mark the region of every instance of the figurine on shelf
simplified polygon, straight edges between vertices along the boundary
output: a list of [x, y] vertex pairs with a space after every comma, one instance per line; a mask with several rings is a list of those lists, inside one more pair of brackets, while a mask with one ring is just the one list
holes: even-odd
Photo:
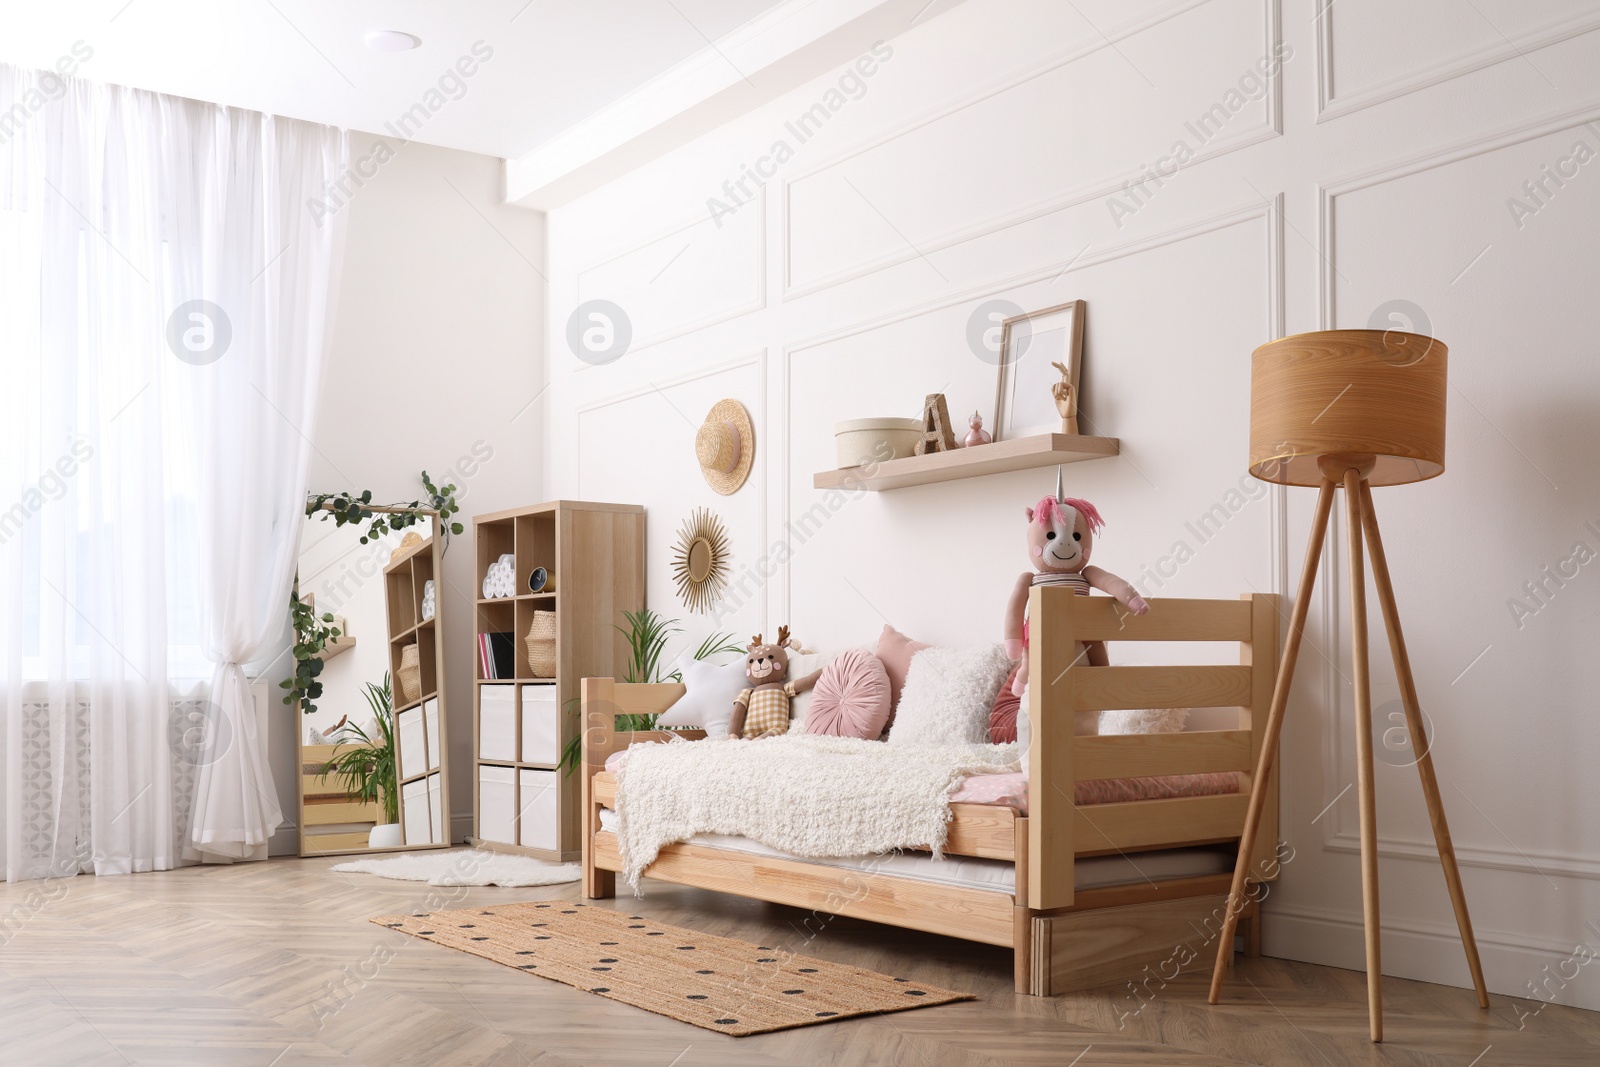
[[983, 421], [980, 413], [975, 411], [969, 419], [969, 431], [963, 442], [964, 447], [970, 447], [990, 443], [992, 439], [991, 435], [983, 429]]
[[921, 434], [914, 446], [914, 454], [918, 456], [938, 452], [953, 451], [958, 447], [951, 425], [946, 398], [943, 393], [927, 394], [924, 401]]
[[[1019, 575], [1007, 605], [1003, 633], [1007, 656], [1021, 661], [1011, 691], [1022, 700], [1018, 715], [1018, 741], [1022, 744], [1025, 762], [1029, 735], [1027, 694], [1029, 667], [1027, 651], [1029, 628], [1026, 612], [1031, 588], [1042, 585], [1065, 586], [1078, 595], [1089, 596], [1091, 588], [1110, 594], [1132, 615], [1145, 615], [1150, 607], [1129, 582], [1089, 563], [1094, 536], [1104, 524], [1096, 508], [1085, 500], [1064, 497], [1062, 472], [1059, 467], [1055, 495], [1042, 498], [1034, 507], [1026, 508], [1028, 550], [1033, 570]], [[1105, 666], [1109, 663], [1103, 641], [1088, 642], [1076, 657], [1091, 666]], [[1098, 712], [1076, 712], [1075, 734], [1097, 734]]]
[[1071, 379], [1071, 372], [1067, 366], [1059, 362], [1051, 363], [1061, 374], [1061, 380], [1052, 386], [1051, 393], [1058, 411], [1062, 419], [1062, 433], [1071, 434], [1079, 434], [1077, 403], [1077, 390]]

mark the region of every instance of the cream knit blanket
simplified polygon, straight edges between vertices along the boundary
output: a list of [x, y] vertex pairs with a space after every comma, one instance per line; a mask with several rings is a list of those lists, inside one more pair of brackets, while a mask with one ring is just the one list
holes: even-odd
[[617, 796], [618, 844], [627, 882], [638, 892], [638, 879], [663, 846], [701, 834], [741, 835], [796, 855], [814, 857], [854, 857], [907, 848], [930, 848], [936, 857], [942, 854], [950, 816], [948, 792], [962, 776], [1017, 769], [1017, 745], [892, 745], [850, 738], [792, 734], [758, 740], [717, 739], [632, 746], [619, 775]]

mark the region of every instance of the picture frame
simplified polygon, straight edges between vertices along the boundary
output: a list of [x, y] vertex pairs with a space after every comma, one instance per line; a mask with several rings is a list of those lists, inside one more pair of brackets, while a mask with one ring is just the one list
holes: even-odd
[[[1083, 331], [1086, 306], [1083, 300], [1075, 300], [1003, 319], [993, 431], [994, 441], [1009, 440], [1046, 433], [1078, 433]], [[1065, 413], [1057, 406], [1055, 388], [1062, 383], [1070, 386], [1070, 403]], [[1059, 367], [1067, 368], [1065, 377]]]

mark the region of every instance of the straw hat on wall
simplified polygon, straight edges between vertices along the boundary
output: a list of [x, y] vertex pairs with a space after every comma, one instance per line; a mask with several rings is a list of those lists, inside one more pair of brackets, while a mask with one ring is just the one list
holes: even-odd
[[696, 454], [703, 475], [710, 486], [721, 495], [731, 495], [745, 483], [752, 465], [754, 450], [754, 429], [749, 414], [739, 400], [723, 399], [713, 406], [696, 434]]

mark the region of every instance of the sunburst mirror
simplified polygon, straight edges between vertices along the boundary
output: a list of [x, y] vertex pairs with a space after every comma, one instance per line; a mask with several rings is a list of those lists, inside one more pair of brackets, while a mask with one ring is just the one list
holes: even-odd
[[680, 598], [692, 612], [703, 613], [719, 598], [728, 581], [727, 535], [719, 519], [706, 508], [698, 508], [685, 522], [680, 530], [673, 554], [674, 579]]

